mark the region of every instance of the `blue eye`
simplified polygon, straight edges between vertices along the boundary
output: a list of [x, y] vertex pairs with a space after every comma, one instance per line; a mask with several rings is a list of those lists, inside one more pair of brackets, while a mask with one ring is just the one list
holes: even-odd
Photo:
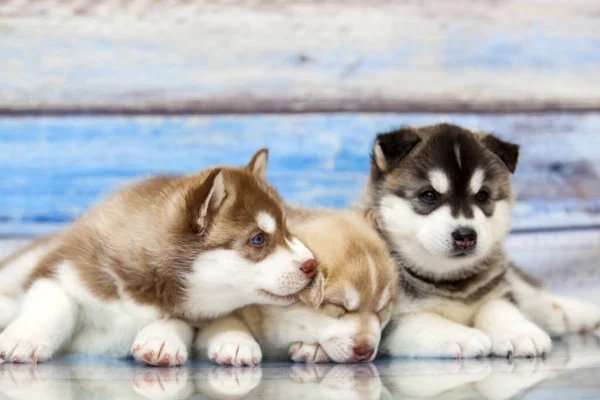
[[424, 202], [428, 204], [434, 204], [437, 200], [437, 193], [432, 190], [428, 190], [420, 194], [420, 199]]
[[259, 246], [263, 244], [264, 244], [265, 240], [264, 234], [263, 233], [259, 233], [252, 238], [250, 242], [254, 245]]

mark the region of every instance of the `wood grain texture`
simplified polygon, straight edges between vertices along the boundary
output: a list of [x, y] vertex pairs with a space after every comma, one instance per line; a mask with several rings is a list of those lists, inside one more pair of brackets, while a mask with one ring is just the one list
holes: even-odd
[[337, 0], [315, 1], [236, 0], [232, 1], [133, 0], [24, 1], [6, 0], [0, 2], [0, 113], [12, 114], [95, 113], [223, 113], [342, 111], [428, 111], [451, 112], [486, 111], [584, 110], [600, 108], [600, 8], [596, 0], [554, 0], [444, 1], [393, 0], [369, 2]]
[[0, 118], [0, 236], [37, 234], [55, 230], [72, 220], [115, 189], [136, 179], [153, 174], [190, 172], [219, 164], [244, 165], [258, 148], [271, 148], [268, 178], [288, 201], [309, 206], [348, 207], [360, 197], [367, 177], [371, 147], [375, 134], [404, 124], [419, 125], [448, 121], [471, 128], [491, 131], [522, 146], [520, 162], [514, 181], [518, 195], [514, 225], [518, 231], [600, 225], [600, 113], [590, 114], [525, 115], [425, 114], [343, 114], [168, 117], [86, 117]]

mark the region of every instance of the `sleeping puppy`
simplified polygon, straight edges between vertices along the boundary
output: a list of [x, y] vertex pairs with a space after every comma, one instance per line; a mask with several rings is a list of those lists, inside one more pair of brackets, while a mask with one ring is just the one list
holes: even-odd
[[288, 210], [288, 221], [290, 229], [314, 254], [319, 265], [313, 283], [300, 294], [301, 303], [288, 307], [266, 306], [248, 306], [229, 316], [213, 322], [198, 335], [196, 346], [202, 356], [208, 358], [218, 364], [239, 366], [259, 364], [261, 359], [278, 360], [290, 359], [300, 362], [323, 362], [332, 361], [340, 363], [372, 361], [377, 353], [382, 329], [388, 324], [397, 292], [397, 274], [384, 242], [360, 214], [350, 211], [312, 211], [290, 208]]
[[362, 208], [374, 222], [387, 242], [400, 272], [401, 292], [395, 314], [382, 342], [382, 350], [392, 355], [435, 357], [474, 357], [491, 354], [504, 357], [539, 356], [551, 351], [550, 336], [524, 316], [519, 307], [512, 280], [519, 279], [519, 273], [504, 253], [503, 242], [510, 229], [513, 195], [510, 178], [517, 165], [519, 150], [517, 145], [505, 142], [492, 135], [472, 132], [457, 126], [442, 124], [417, 128], [404, 128], [378, 135], [373, 148], [371, 174]]
[[0, 314], [3, 331], [0, 335], [0, 357], [7, 362], [36, 362], [48, 360], [61, 350], [83, 353], [124, 357], [131, 353], [141, 363], [170, 366], [184, 364], [193, 338], [193, 326], [201, 320], [217, 317], [249, 304], [291, 305], [298, 300], [297, 293], [308, 285], [315, 273], [316, 265], [311, 252], [287, 230], [283, 204], [276, 191], [264, 181], [268, 151], [260, 150], [245, 168], [222, 167], [180, 177], [155, 177], [118, 192], [82, 217], [64, 232], [38, 242], [0, 263]]

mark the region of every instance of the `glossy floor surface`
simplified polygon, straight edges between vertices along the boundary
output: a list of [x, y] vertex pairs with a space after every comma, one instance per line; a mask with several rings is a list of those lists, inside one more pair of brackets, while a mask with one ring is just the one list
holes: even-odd
[[352, 365], [316, 365], [266, 364], [261, 367], [239, 369], [213, 366], [201, 363], [192, 363], [180, 368], [167, 369], [137, 366], [131, 361], [68, 356], [49, 363], [34, 365], [0, 364], [0, 399], [161, 399], [303, 399], [427, 399], [431, 398], [452, 399], [504, 399], [515, 398], [538, 399], [600, 399], [600, 339], [590, 336], [573, 336], [556, 342], [553, 353], [545, 359], [422, 360], [381, 360], [374, 364]]

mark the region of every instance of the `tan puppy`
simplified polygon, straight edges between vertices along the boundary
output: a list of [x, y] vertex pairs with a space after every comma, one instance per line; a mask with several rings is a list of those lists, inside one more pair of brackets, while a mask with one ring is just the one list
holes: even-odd
[[0, 335], [0, 358], [12, 362], [34, 362], [47, 360], [62, 348], [82, 353], [127, 356], [131, 350], [137, 361], [159, 365], [179, 365], [185, 361], [193, 334], [192, 325], [200, 320], [219, 316], [249, 304], [267, 304], [288, 305], [297, 301], [296, 294], [308, 284], [315, 273], [316, 264], [310, 251], [288, 232], [282, 202], [277, 193], [264, 180], [268, 151], [260, 150], [245, 168], [222, 167], [180, 177], [155, 177], [120, 191], [89, 212], [64, 232], [38, 242], [0, 264], [0, 314], [8, 325]]
[[382, 331], [390, 319], [392, 308], [397, 292], [397, 275], [394, 264], [383, 241], [362, 216], [351, 211], [309, 211], [289, 208], [288, 213], [289, 228], [312, 251], [320, 265], [312, 285], [300, 294], [303, 303], [288, 307], [264, 306], [249, 306], [225, 318], [213, 322], [199, 334], [196, 345], [201, 355], [223, 365], [247, 365], [259, 363], [264, 356], [270, 360], [281, 360], [291, 357], [293, 361], [310, 362], [367, 362], [373, 360], [377, 352]]

